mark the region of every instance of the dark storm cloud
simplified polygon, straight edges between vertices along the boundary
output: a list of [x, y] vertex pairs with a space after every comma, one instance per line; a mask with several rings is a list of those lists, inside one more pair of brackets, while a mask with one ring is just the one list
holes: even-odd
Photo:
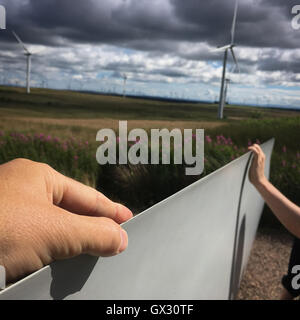
[[278, 7], [282, 13], [284, 15], [289, 18], [290, 18], [291, 14], [291, 10], [293, 6], [298, 5], [299, 5], [299, 1], [297, 0], [264, 0], [266, 6], [273, 7]]
[[[186, 59], [199, 60], [221, 60], [222, 55], [212, 55], [209, 51], [202, 48], [198, 50], [191, 50], [196, 43], [207, 43], [211, 46], [220, 46], [229, 43], [233, 12], [235, 0], [151, 0], [18, 0], [6, 0], [1, 2], [6, 6], [8, 29], [14, 29], [21, 35], [25, 43], [40, 44], [51, 46], [69, 46], [80, 43], [99, 44], [109, 44], [149, 52], [158, 56], [163, 53], [175, 54]], [[235, 41], [238, 46], [242, 46], [258, 48], [287, 49], [299, 48], [300, 38], [300, 31], [296, 31], [291, 28], [291, 8], [300, 0], [240, 0]], [[258, 68], [262, 70], [284, 70], [294, 72], [299, 72], [298, 63], [278, 62], [275, 58], [259, 61]], [[9, 30], [1, 33], [1, 48], [16, 47], [15, 41]], [[190, 43], [191, 47], [182, 50], [180, 46], [181, 42]], [[252, 63], [248, 61], [243, 61], [246, 65]], [[107, 70], [115, 66], [106, 66]]]
[[[239, 9], [237, 19], [237, 26], [235, 42], [240, 45], [258, 47], [292, 48], [299, 47], [299, 33], [293, 31], [290, 22], [292, 18], [291, 11], [292, 5], [296, 1], [277, 0], [279, 1], [268, 0], [254, 1], [239, 1]], [[226, 44], [230, 42], [230, 32], [233, 16], [234, 0], [221, 1], [219, 0], [211, 0], [204, 3], [196, 0], [180, 1], [182, 0], [170, 0], [174, 6], [176, 15], [183, 21], [188, 21], [193, 24], [198, 26], [198, 32], [201, 40], [206, 40], [212, 45]]]
[[275, 71], [273, 70], [280, 71], [287, 71], [287, 70], [292, 73], [300, 73], [300, 61], [298, 60], [284, 61], [280, 61], [273, 59], [269, 59], [258, 63], [258, 69], [264, 71]]
[[[24, 39], [33, 43], [56, 45], [61, 45], [60, 36], [71, 42], [92, 43], [105, 43], [122, 45], [143, 50], [167, 50], [172, 49], [172, 42], [176, 41], [207, 42], [212, 45], [221, 45], [229, 43], [234, 4], [234, 0], [212, 0], [208, 1], [192, 0], [170, 0], [170, 10], [165, 9], [167, 0], [154, 1], [136, 0], [113, 1], [103, 0], [99, 1], [91, 0], [19, 0], [11, 1], [6, 1], [8, 17], [8, 26], [22, 32]], [[293, 31], [290, 24], [292, 6], [298, 1], [286, 0], [279, 0], [247, 1], [240, 1], [238, 16], [236, 42], [241, 45], [264, 47], [280, 47], [291, 48], [299, 46], [299, 34]], [[165, 47], [157, 47], [156, 41], [165, 41]], [[167, 45], [169, 41], [171, 48]]]
[[[26, 1], [18, 0], [18, 4], [25, 3], [22, 5], [17, 6], [8, 1], [6, 5], [8, 25], [9, 29], [21, 30], [25, 42], [30, 40], [31, 43], [36, 44], [61, 45], [61, 37], [76, 43], [114, 44], [143, 49], [143, 45], [139, 44], [138, 41], [145, 42], [146, 49], [150, 48], [148, 41], [152, 41], [166, 39], [175, 39], [180, 40], [187, 29], [183, 30], [180, 23], [173, 23], [172, 16], [165, 15], [160, 12], [159, 6], [155, 6], [148, 1], [117, 1], [119, 6], [113, 6], [113, 1], [104, 0], [100, 1], [88, 0], [30, 0]], [[136, 43], [136, 46], [131, 46], [131, 42]], [[156, 48], [156, 44], [152, 45], [152, 49]], [[7, 40], [10, 35], [6, 35]]]

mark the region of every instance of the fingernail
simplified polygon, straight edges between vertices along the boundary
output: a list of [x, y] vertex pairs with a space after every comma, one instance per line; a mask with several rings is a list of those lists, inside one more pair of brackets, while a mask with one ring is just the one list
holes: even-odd
[[118, 219], [123, 222], [124, 222], [132, 218], [133, 214], [132, 213], [128, 208], [123, 205], [119, 203], [117, 203], [117, 219]]
[[128, 237], [127, 232], [123, 229], [120, 230], [121, 241], [118, 251], [118, 253], [120, 253], [124, 251], [127, 247], [128, 243]]

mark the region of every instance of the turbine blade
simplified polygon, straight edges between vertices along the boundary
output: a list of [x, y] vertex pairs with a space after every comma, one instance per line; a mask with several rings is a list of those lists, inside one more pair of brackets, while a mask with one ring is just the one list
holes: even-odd
[[210, 52], [219, 52], [224, 51], [231, 48], [231, 45], [228, 45], [221, 47], [211, 50]]
[[32, 55], [37, 55], [42, 54], [45, 50], [43, 47], [42, 49], [38, 49], [33, 51], [32, 49], [30, 53]]
[[236, 64], [234, 64], [231, 69], [230, 72], [230, 73], [234, 73], [236, 68]]
[[239, 74], [240, 72], [240, 68], [234, 52], [233, 48], [230, 48], [231, 53], [234, 61], [235, 63], [235, 65], [238, 69]]
[[238, 0], [236, 0], [234, 12], [232, 27], [231, 32], [231, 44], [234, 44], [235, 31], [236, 25], [237, 12], [238, 8]]
[[16, 39], [20, 44], [25, 51], [26, 53], [31, 54], [24, 44], [18, 36], [13, 30], [12, 32], [13, 34]]

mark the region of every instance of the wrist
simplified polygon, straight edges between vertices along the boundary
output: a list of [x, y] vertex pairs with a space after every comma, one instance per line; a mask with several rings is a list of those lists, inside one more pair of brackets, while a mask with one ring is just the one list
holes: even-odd
[[265, 176], [264, 175], [261, 179], [257, 180], [256, 184], [255, 182], [255, 187], [258, 189], [262, 189], [266, 187], [269, 183], [269, 182]]

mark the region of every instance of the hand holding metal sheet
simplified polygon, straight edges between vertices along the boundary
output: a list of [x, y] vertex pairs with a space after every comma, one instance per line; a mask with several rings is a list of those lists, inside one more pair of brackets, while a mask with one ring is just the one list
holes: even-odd
[[[122, 225], [127, 232], [130, 240], [128, 248], [122, 254], [107, 258], [100, 258], [84, 255], [66, 260], [56, 261], [3, 291], [0, 295], [0, 299], [234, 299], [251, 249], [264, 203], [258, 192], [248, 180], [248, 171], [252, 154], [248, 153], [145, 211]], [[274, 141], [272, 140], [261, 146], [266, 155], [265, 174], [268, 178], [270, 158]]]
[[122, 205], [113, 202], [96, 190], [64, 176], [45, 164], [39, 163], [24, 159], [17, 159], [0, 166], [0, 180], [6, 182], [1, 184], [0, 200], [1, 204], [0, 225], [0, 262], [6, 269], [8, 283], [35, 271], [57, 259], [67, 258], [84, 253], [99, 256], [110, 256], [122, 252], [127, 246], [128, 241], [126, 232], [119, 225], [132, 217], [131, 211]]

